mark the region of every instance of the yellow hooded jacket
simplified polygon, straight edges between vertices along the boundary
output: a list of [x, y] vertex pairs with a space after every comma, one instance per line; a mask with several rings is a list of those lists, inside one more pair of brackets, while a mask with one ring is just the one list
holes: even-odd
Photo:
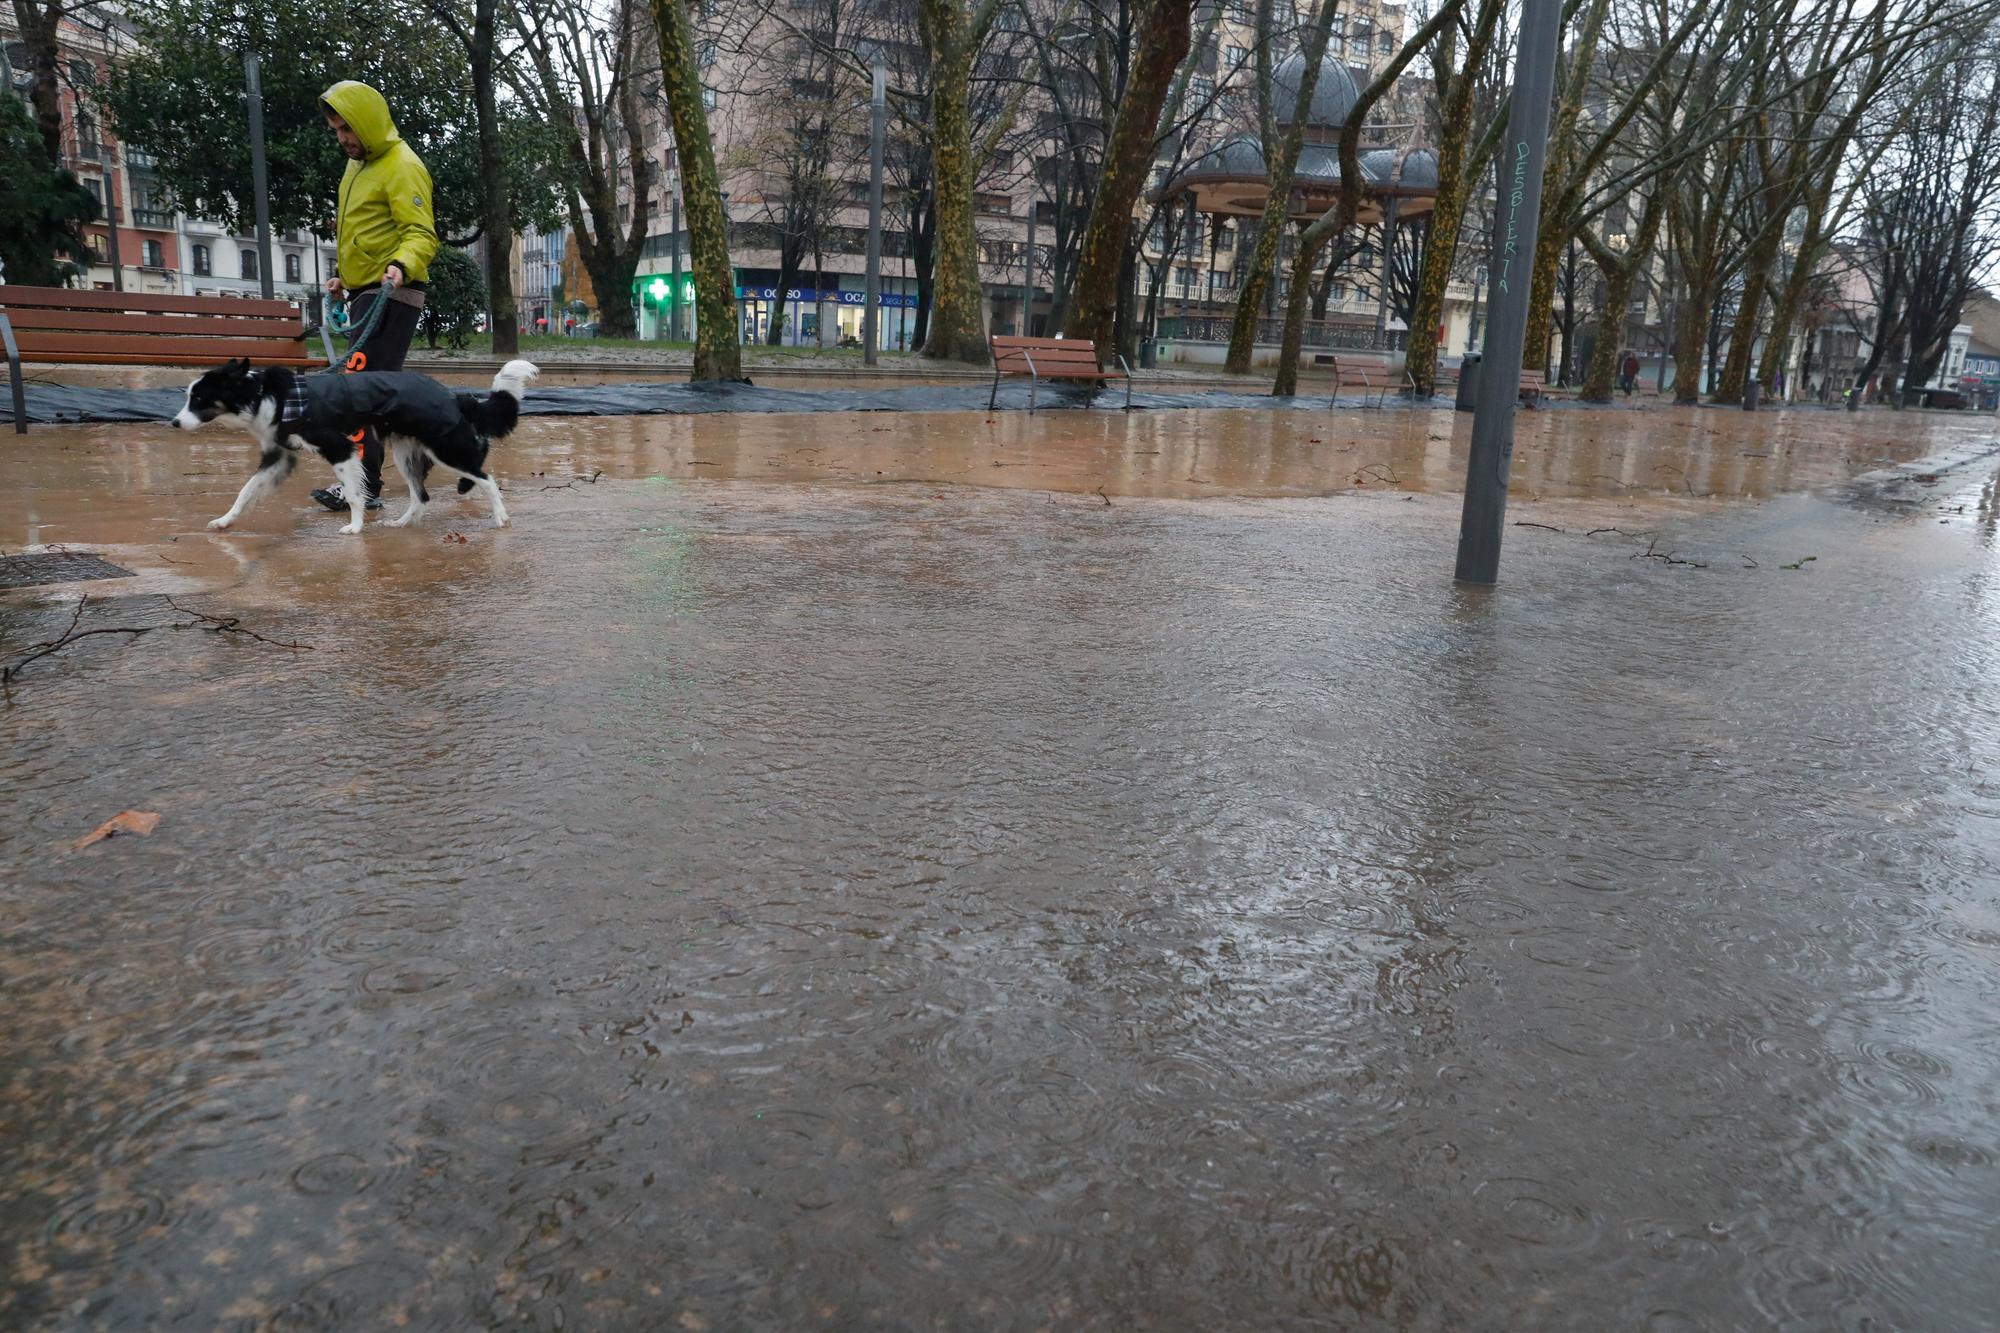
[[430, 261], [439, 247], [432, 206], [433, 180], [417, 154], [400, 137], [385, 99], [374, 87], [355, 81], [340, 81], [328, 89], [320, 100], [351, 127], [364, 147], [364, 160], [349, 160], [340, 186], [336, 225], [338, 274], [350, 292], [379, 283], [389, 262], [398, 264], [411, 281], [425, 281]]

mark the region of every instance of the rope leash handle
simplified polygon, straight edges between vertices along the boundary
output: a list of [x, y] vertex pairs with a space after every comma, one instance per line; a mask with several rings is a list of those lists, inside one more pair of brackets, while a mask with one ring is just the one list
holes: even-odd
[[388, 282], [385, 270], [384, 279], [376, 291], [376, 297], [363, 321], [360, 329], [350, 335], [349, 352], [342, 366], [342, 373], [357, 373], [366, 369], [367, 363], [366, 353], [360, 349], [379, 328], [395, 285]]

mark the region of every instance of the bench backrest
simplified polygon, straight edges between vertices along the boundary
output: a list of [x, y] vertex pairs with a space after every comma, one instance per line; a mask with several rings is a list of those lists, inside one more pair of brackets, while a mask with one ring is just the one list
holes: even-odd
[[1059, 377], [1067, 372], [1096, 374], [1099, 369], [1094, 341], [1084, 339], [1067, 339], [999, 336], [991, 339], [996, 371], [1002, 374], [1030, 374], [1028, 357], [1032, 356], [1034, 372], [1043, 377]]
[[300, 308], [286, 301], [14, 286], [0, 286], [0, 307], [12, 325], [22, 358], [45, 362], [72, 359], [82, 363], [210, 365], [241, 356], [267, 363], [318, 364], [324, 359], [309, 353]]
[[1546, 380], [1545, 372], [1540, 371], [1523, 369], [1520, 373], [1520, 384], [1522, 388], [1537, 387], [1544, 387]]
[[1405, 354], [1384, 352], [1344, 352], [1336, 354], [1316, 356], [1316, 363], [1333, 367], [1337, 375], [1348, 372], [1379, 374], [1394, 374], [1403, 372], [1406, 360]]

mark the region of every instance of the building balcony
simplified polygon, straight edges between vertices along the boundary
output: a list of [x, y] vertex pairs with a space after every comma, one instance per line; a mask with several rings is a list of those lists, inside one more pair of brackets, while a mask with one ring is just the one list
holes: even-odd
[[125, 164], [130, 172], [141, 174], [154, 174], [158, 167], [158, 158], [151, 153], [127, 149], [124, 155]]
[[135, 208], [130, 211], [134, 227], [158, 230], [172, 230], [174, 225], [173, 213], [160, 210]]

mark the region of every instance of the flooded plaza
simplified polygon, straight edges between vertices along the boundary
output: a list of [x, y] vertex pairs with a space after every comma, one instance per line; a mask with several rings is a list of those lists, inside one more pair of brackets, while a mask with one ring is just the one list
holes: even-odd
[[[1269, 411], [539, 418], [494, 451], [514, 526], [493, 531], [478, 500], [440, 494], [424, 527], [344, 538], [307, 497], [312, 465], [228, 535], [205, 532], [255, 463], [242, 437], [144, 426], [39, 428], [1, 444], [0, 548], [92, 551], [135, 577], [0, 590], [0, 661], [76, 628], [114, 629], [27, 664], [0, 696], [0, 1144], [0, 1327], [31, 1329], [1970, 1329], [1990, 1324], [2000, 1282], [2000, 520], [1991, 417], [1654, 409], [1522, 413], [1500, 587], [1450, 582], [1469, 420], [1449, 412]], [[1940, 454], [1962, 464], [1883, 489], [1849, 478]], [[123, 810], [158, 813], [152, 834], [76, 844]]]

